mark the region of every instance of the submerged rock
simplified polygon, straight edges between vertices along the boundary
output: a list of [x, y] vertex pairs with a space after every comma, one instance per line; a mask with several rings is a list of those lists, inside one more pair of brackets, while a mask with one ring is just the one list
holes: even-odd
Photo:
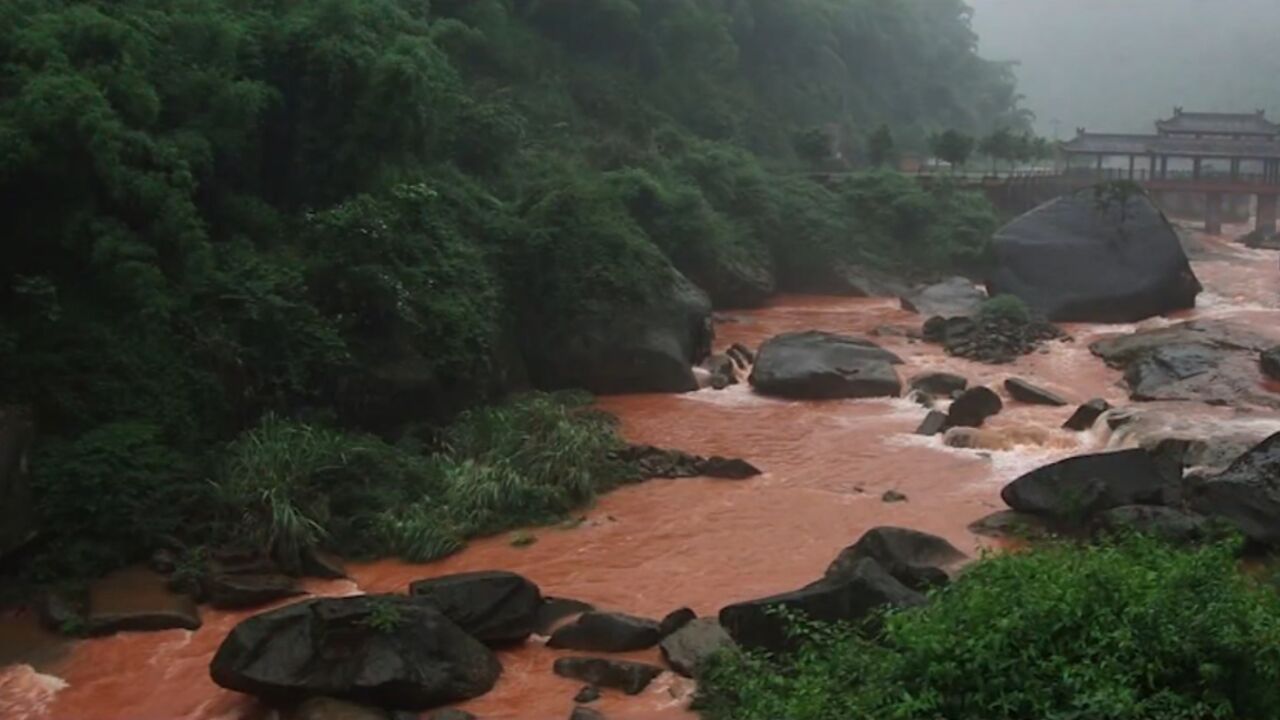
[[619, 613], [593, 612], [583, 613], [577, 620], [556, 630], [547, 643], [548, 647], [597, 652], [623, 652], [646, 649], [657, 644], [662, 637], [659, 623], [652, 620]]
[[867, 340], [815, 331], [779, 335], [769, 340], [760, 348], [749, 382], [758, 393], [800, 399], [863, 398], [868, 397], [898, 397], [901, 393], [901, 382], [893, 366], [902, 362], [899, 357]]
[[490, 647], [496, 647], [524, 642], [537, 628], [543, 598], [537, 585], [518, 574], [501, 571], [483, 571], [450, 575], [412, 582], [409, 589], [411, 596], [429, 602], [464, 631]]
[[1060, 396], [1050, 391], [1018, 378], [1008, 378], [1004, 384], [1006, 389], [1012, 398], [1024, 403], [1059, 407], [1067, 405], [1067, 401]]
[[1173, 227], [1145, 193], [1137, 190], [1125, 194], [1114, 190], [1130, 186], [1107, 185], [1063, 195], [1010, 222], [994, 238], [995, 267], [986, 285], [990, 296], [1012, 294], [1053, 322], [1133, 322], [1172, 311], [1194, 307], [1200, 287]]
[[210, 664], [211, 677], [219, 686], [258, 697], [273, 703], [286, 703], [314, 696], [326, 696], [357, 703], [396, 709], [419, 710], [480, 696], [492, 689], [502, 669], [492, 652], [457, 626], [427, 602], [399, 596], [358, 596], [305, 601], [249, 618], [237, 625], [225, 639]]
[[785, 619], [773, 609], [780, 607], [803, 613], [810, 619], [822, 622], [857, 621], [865, 618], [876, 609], [887, 606], [902, 607], [922, 604], [925, 597], [903, 585], [872, 559], [862, 559], [833, 579], [824, 579], [795, 591], [730, 605], [721, 610], [719, 618], [723, 627], [738, 644], [746, 648], [780, 652], [790, 649], [795, 642], [787, 636]]
[[914, 590], [921, 591], [944, 584], [949, 580], [947, 569], [967, 559], [966, 555], [941, 537], [909, 529], [894, 527], [877, 527], [868, 531], [854, 544], [842, 550], [826, 571], [825, 578], [829, 580], [841, 578], [854, 571], [861, 559], [872, 559], [902, 584]]
[[556, 675], [588, 683], [595, 686], [621, 690], [630, 695], [638, 694], [646, 688], [652, 680], [663, 672], [661, 668], [643, 663], [611, 659], [584, 657], [568, 657], [558, 659], [554, 662], [553, 670]]
[[1136, 449], [1073, 457], [1036, 469], [1014, 480], [1002, 489], [1001, 498], [1014, 510], [1043, 516], [1069, 526], [1078, 526], [1094, 515], [1118, 507], [1129, 505], [1165, 505], [1177, 502], [1180, 497], [1179, 479], [1167, 477], [1146, 450]]

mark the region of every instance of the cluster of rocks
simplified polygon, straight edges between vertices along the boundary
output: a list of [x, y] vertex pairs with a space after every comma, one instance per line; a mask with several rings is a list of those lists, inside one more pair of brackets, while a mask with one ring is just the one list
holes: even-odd
[[1275, 342], [1233, 322], [1214, 320], [1196, 320], [1097, 341], [1090, 345], [1090, 350], [1110, 366], [1124, 370], [1124, 378], [1133, 400], [1142, 401], [1195, 401], [1215, 405], [1280, 407], [1280, 397], [1261, 386], [1262, 375], [1271, 372], [1280, 373], [1280, 353], [1272, 349]]
[[926, 341], [941, 344], [948, 354], [989, 364], [1008, 364], [1021, 356], [1033, 353], [1048, 341], [1067, 339], [1066, 334], [1053, 324], [1037, 320], [1021, 320], [1007, 317], [979, 315], [975, 317], [961, 316], [932, 316], [922, 326], [922, 336]]
[[741, 374], [748, 372], [755, 361], [755, 353], [748, 347], [740, 343], [734, 343], [723, 353], [712, 354], [702, 363], [699, 369], [707, 375], [707, 385], [716, 390], [722, 390], [739, 383]]
[[[931, 436], [956, 428], [980, 428], [989, 418], [1003, 411], [1004, 402], [1000, 395], [990, 388], [983, 386], [970, 387], [967, 379], [956, 374], [943, 372], [927, 372], [911, 378], [912, 398], [930, 410], [917, 430], [917, 434]], [[1021, 403], [1059, 407], [1067, 405], [1067, 401], [1056, 393], [1019, 378], [1007, 378], [1004, 387], [1010, 398]], [[1093, 400], [1077, 409], [1063, 426], [1069, 429], [1086, 431], [1109, 406], [1102, 400]], [[934, 409], [935, 400], [951, 399], [951, 403], [946, 412]]]
[[658, 448], [650, 445], [630, 445], [614, 453], [613, 457], [629, 465], [635, 471], [636, 479], [706, 477], [725, 479], [747, 479], [761, 474], [760, 470], [746, 460], [717, 456], [705, 457], [678, 450]]
[[[685, 607], [657, 620], [597, 610], [587, 603], [544, 596], [537, 585], [518, 574], [496, 571], [451, 575], [411, 583], [408, 594], [312, 599], [254, 616], [238, 624], [220, 646], [209, 667], [217, 685], [254, 696], [271, 705], [288, 709], [321, 702], [358, 705], [372, 717], [391, 717], [394, 711], [418, 712], [480, 696], [493, 688], [503, 669], [493, 650], [521, 644], [534, 634], [549, 635], [547, 646], [589, 654], [558, 657], [551, 669], [557, 675], [587, 683], [573, 701], [584, 705], [600, 697], [602, 688], [640, 694], [665, 669], [652, 664], [599, 656], [659, 647], [672, 671], [693, 678], [710, 656], [735, 644], [716, 619], [699, 618]], [[470, 718], [469, 714], [451, 708], [428, 716], [434, 718]], [[574, 717], [599, 717], [587, 708], [577, 707]]]
[[1273, 435], [1248, 450], [1219, 472], [1186, 473], [1188, 445], [1184, 443], [1164, 443], [1153, 452], [1143, 448], [1072, 457], [1032, 471], [1007, 484], [1000, 495], [1010, 509], [974, 524], [973, 531], [985, 534], [997, 534], [1012, 526], [1072, 533], [1128, 529], [1155, 534], [1174, 541], [1191, 542], [1207, 538], [1219, 528], [1239, 532], [1256, 548], [1274, 549], [1280, 545], [1280, 434]]

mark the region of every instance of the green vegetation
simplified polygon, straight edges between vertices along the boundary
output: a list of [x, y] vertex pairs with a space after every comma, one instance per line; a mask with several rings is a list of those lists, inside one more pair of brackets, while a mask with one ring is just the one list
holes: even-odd
[[1031, 311], [1021, 299], [1014, 295], [1005, 294], [994, 297], [983, 302], [979, 309], [979, 317], [984, 320], [1010, 321], [1020, 324], [1027, 324], [1032, 318]]
[[800, 623], [796, 630], [806, 641], [802, 650], [785, 658], [728, 655], [718, 658], [700, 686], [704, 718], [742, 720], [845, 720], [849, 718], [893, 718], [901, 720], [1063, 720], [1081, 718], [1104, 720], [1205, 720], [1209, 718], [1275, 719], [1280, 702], [1280, 594], [1238, 571], [1234, 544], [1217, 545], [1194, 550], [1174, 549], [1146, 539], [1129, 539], [1101, 547], [1062, 545], [983, 559], [947, 588], [934, 593], [928, 606], [887, 615], [881, 631], [870, 637], [853, 629]]
[[942, 186], [927, 190], [892, 174], [871, 174], [829, 188], [793, 171], [830, 160], [843, 169], [887, 160], [891, 152], [923, 152], [929, 133], [948, 127], [970, 134], [1027, 126], [1008, 66], [981, 60], [962, 0], [919, 3], [858, 0], [636, 2], [632, 0], [319, 0], [312, 2], [225, 0], [11, 0], [0, 9], [0, 211], [9, 222], [0, 255], [0, 402], [33, 406], [40, 427], [33, 482], [48, 550], [32, 562], [43, 574], [96, 573], [139, 557], [164, 538], [204, 545], [215, 527], [263, 542], [288, 566], [317, 541], [359, 554], [387, 548], [422, 559], [457, 549], [461, 537], [559, 513], [600, 488], [594, 469], [576, 466], [562, 485], [523, 463], [566, 461], [521, 455], [507, 460], [432, 432], [466, 410], [546, 379], [565, 342], [587, 322], [663, 301], [680, 270], [722, 306], [760, 304], [775, 290], [839, 290], [840, 271], [863, 264], [927, 275], [979, 257], [995, 218], [983, 199]]

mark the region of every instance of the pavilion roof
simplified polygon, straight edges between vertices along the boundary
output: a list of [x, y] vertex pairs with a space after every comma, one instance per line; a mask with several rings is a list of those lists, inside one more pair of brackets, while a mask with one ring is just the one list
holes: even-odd
[[1248, 113], [1185, 112], [1178, 108], [1170, 119], [1157, 121], [1156, 126], [1162, 132], [1184, 133], [1258, 135], [1273, 136], [1280, 135], [1280, 125], [1270, 122], [1263, 111]]
[[1162, 155], [1182, 157], [1233, 158], [1252, 159], [1280, 159], [1280, 142], [1258, 138], [1235, 139], [1220, 137], [1196, 138], [1189, 137], [1122, 134], [1098, 134], [1085, 132], [1061, 145], [1066, 153], [1116, 155]]

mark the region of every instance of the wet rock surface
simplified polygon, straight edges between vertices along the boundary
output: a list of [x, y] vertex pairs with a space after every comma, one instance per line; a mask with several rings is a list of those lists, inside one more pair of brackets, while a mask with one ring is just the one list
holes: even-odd
[[967, 389], [969, 381], [962, 376], [953, 373], [943, 372], [927, 372], [915, 376], [910, 379], [909, 384], [912, 389], [921, 391], [935, 397], [948, 398]]
[[999, 317], [949, 317], [935, 316], [926, 321], [922, 329], [922, 335], [926, 341], [941, 344], [948, 354], [988, 364], [1009, 364], [1021, 356], [1033, 353], [1049, 341], [1065, 339], [1065, 334], [1056, 326], [1046, 322]]
[[900, 299], [902, 309], [926, 316], [969, 316], [976, 313], [983, 302], [987, 300], [987, 294], [968, 279], [961, 277], [952, 277], [942, 282], [917, 288]]
[[1224, 472], [1201, 480], [1190, 489], [1190, 507], [1203, 515], [1227, 521], [1253, 543], [1271, 548], [1280, 546], [1280, 433], [1269, 437], [1237, 459]]
[[902, 385], [894, 366], [902, 362], [898, 356], [867, 340], [824, 332], [811, 331], [779, 335], [765, 342], [758, 353], [749, 381], [754, 389], [761, 394], [796, 399], [816, 399], [894, 397], [901, 395]]
[[1098, 513], [1128, 505], [1166, 505], [1178, 502], [1181, 492], [1179, 479], [1166, 476], [1147, 450], [1135, 449], [1116, 452], [1076, 456], [1034, 470], [1017, 478], [1002, 489], [1001, 496], [1008, 506], [1017, 511], [1045, 517], [1065, 526], [1079, 526]]
[[981, 386], [968, 389], [954, 401], [948, 411], [947, 420], [947, 427], [981, 427], [988, 418], [1000, 412], [1003, 408], [1003, 402], [995, 392], [986, 387]]
[[709, 458], [678, 450], [666, 449], [645, 445], [632, 445], [615, 453], [614, 458], [634, 466], [639, 479], [666, 478], [710, 477], [722, 479], [747, 479], [761, 474], [761, 470], [745, 460], [715, 456]]
[[593, 611], [585, 613], [572, 622], [557, 629], [548, 640], [548, 647], [595, 652], [623, 652], [646, 649], [657, 644], [662, 638], [659, 622], [625, 614]]
[[496, 571], [482, 571], [451, 575], [416, 581], [410, 584], [410, 595], [432, 605], [465, 632], [492, 648], [522, 642], [537, 629], [539, 612], [543, 604], [543, 598], [538, 585], [515, 573]]
[[660, 642], [660, 649], [665, 660], [676, 673], [687, 677], [696, 677], [701, 665], [718, 652], [734, 647], [734, 641], [715, 618], [699, 618], [692, 621]]
[[596, 687], [617, 689], [631, 695], [639, 694], [659, 675], [664, 671], [659, 667], [643, 663], [612, 659], [588, 657], [568, 657], [555, 660], [553, 670], [556, 675], [588, 683]]
[[1063, 425], [1064, 429], [1080, 432], [1090, 430], [1102, 415], [1112, 408], [1110, 403], [1104, 399], [1096, 398], [1080, 405]]
[[855, 571], [862, 559], [873, 559], [887, 572], [908, 588], [919, 591], [946, 584], [950, 578], [947, 569], [956, 566], [968, 558], [965, 554], [941, 537], [909, 529], [896, 527], [877, 527], [868, 531], [854, 544], [844, 549], [829, 566], [824, 577], [829, 580], [837, 580]]
[[1067, 401], [1058, 394], [1020, 378], [1008, 378], [1003, 385], [1013, 399], [1023, 403], [1059, 407], [1067, 405]]
[[1193, 272], [1176, 233], [1163, 214], [1143, 192], [1125, 191], [1129, 186], [1105, 185], [1062, 196], [1008, 223], [994, 238], [995, 267], [986, 284], [990, 295], [1012, 294], [1053, 322], [1134, 322], [1167, 312], [1194, 307], [1201, 286]]

